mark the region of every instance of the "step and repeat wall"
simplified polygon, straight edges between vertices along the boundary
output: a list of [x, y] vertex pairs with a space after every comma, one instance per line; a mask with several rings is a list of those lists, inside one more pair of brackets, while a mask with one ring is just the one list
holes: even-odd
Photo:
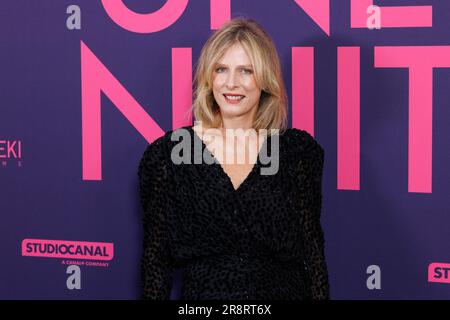
[[[254, 18], [270, 33], [279, 52], [289, 99], [289, 126], [309, 131], [325, 150], [322, 216], [332, 299], [450, 299], [450, 169], [450, 0], [281, 0], [3, 0], [0, 5], [0, 211], [0, 248], [2, 255], [0, 266], [0, 299], [140, 299], [140, 262], [142, 251], [142, 212], [139, 199], [137, 168], [145, 147], [167, 131], [194, 123], [189, 111], [192, 101], [192, 79], [196, 61], [207, 38], [227, 20], [239, 16]], [[175, 270], [171, 298], [179, 298], [182, 272]]]

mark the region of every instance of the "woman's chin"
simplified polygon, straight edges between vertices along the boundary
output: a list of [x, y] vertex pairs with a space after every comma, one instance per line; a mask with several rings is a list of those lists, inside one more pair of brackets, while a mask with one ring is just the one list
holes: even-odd
[[223, 116], [228, 117], [234, 117], [242, 115], [246, 113], [246, 111], [245, 109], [241, 107], [231, 106], [223, 106], [225, 107], [221, 107], [221, 112]]

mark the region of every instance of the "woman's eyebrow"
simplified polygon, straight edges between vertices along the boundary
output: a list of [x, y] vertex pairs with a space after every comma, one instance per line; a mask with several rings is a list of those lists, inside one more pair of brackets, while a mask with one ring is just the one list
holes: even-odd
[[[252, 66], [250, 65], [239, 65], [236, 67], [241, 68], [243, 67], [248, 68], [252, 68]], [[228, 65], [219, 63], [215, 65], [218, 67], [228, 67]]]

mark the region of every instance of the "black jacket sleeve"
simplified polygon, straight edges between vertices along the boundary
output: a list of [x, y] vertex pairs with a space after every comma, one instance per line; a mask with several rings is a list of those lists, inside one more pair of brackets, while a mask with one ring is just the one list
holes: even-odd
[[315, 300], [329, 299], [329, 287], [327, 267], [324, 251], [324, 236], [320, 221], [322, 202], [322, 177], [324, 158], [324, 150], [308, 133], [307, 145], [304, 158], [300, 161], [299, 168], [300, 181], [302, 181], [302, 190], [308, 193], [307, 197], [308, 201], [305, 209], [303, 218], [302, 231], [304, 242], [304, 253], [305, 255], [304, 262], [306, 273], [309, 279], [310, 288], [309, 289], [311, 298]]
[[148, 145], [141, 159], [138, 170], [140, 199], [143, 211], [143, 220], [142, 218], [144, 232], [143, 245], [143, 252], [141, 260], [142, 294], [142, 299], [165, 300], [170, 298], [172, 279], [172, 267], [168, 242], [167, 221], [168, 189], [170, 185], [169, 159], [168, 159], [163, 137], [160, 137], [152, 143]]

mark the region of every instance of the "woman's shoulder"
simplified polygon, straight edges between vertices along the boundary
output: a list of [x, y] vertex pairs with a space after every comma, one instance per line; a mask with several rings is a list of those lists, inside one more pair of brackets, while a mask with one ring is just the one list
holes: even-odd
[[145, 159], [154, 161], [159, 160], [164, 160], [170, 159], [170, 155], [174, 144], [178, 143], [178, 136], [191, 135], [190, 130], [193, 127], [189, 125], [166, 131], [160, 136], [147, 145], [145, 149], [142, 157]]
[[170, 130], [165, 132], [161, 135], [148, 144], [145, 148], [141, 158], [141, 162], [151, 162], [153, 163], [161, 161], [165, 161], [170, 154], [168, 151], [169, 150], [169, 146], [171, 139], [171, 135], [174, 130]]
[[284, 143], [284, 148], [286, 151], [288, 156], [292, 156], [296, 158], [301, 157], [301, 158], [310, 156], [315, 157], [323, 157], [324, 150], [317, 140], [311, 135], [308, 131], [296, 128], [288, 128], [282, 135], [282, 139]]

